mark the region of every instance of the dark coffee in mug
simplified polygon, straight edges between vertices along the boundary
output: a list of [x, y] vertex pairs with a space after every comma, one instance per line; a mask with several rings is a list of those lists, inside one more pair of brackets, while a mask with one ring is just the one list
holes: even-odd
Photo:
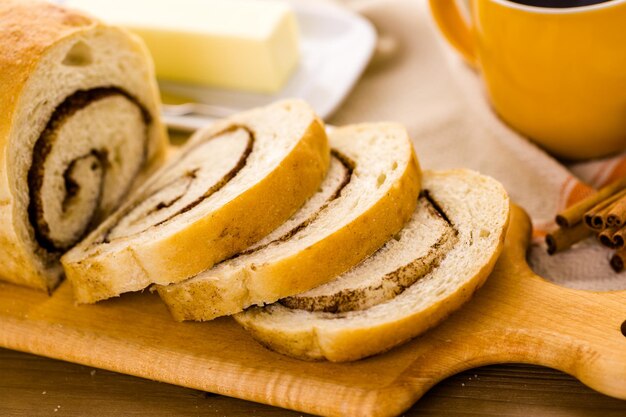
[[608, 2], [613, 0], [509, 0], [509, 1], [520, 4], [538, 7], [553, 8], [566, 8], [579, 7], [593, 5]]

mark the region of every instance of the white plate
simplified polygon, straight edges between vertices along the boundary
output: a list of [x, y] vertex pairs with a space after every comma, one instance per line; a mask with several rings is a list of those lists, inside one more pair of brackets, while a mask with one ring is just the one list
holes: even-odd
[[[202, 103], [215, 105], [236, 111], [241, 111], [254, 107], [265, 105], [282, 98], [300, 98], [306, 100], [322, 118], [326, 119], [335, 111], [351, 90], [368, 63], [376, 44], [376, 33], [371, 23], [362, 17], [345, 9], [328, 4], [317, 4], [292, 2], [301, 32], [301, 59], [298, 67], [284, 88], [278, 94], [260, 94], [218, 89], [163, 81], [158, 82], [165, 93], [186, 97]], [[201, 117], [164, 115], [167, 124], [182, 128], [197, 128], [207, 123], [207, 119]]]

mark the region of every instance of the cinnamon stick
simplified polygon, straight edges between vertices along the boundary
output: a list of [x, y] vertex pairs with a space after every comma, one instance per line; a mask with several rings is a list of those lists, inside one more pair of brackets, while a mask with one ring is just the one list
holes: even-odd
[[569, 248], [580, 241], [591, 235], [593, 232], [582, 223], [578, 223], [572, 227], [566, 228], [558, 228], [554, 231], [546, 235], [547, 253], [551, 255]]
[[558, 213], [555, 220], [558, 225], [562, 227], [570, 227], [578, 223], [582, 220], [585, 213], [598, 204], [626, 188], [626, 176], [613, 182], [602, 188], [592, 195], [573, 205], [560, 213]]
[[618, 201], [626, 196], [626, 188], [594, 206], [584, 214], [584, 223], [591, 229], [595, 231], [602, 230], [607, 226], [607, 217], [613, 205]]
[[609, 227], [615, 226], [620, 227], [626, 222], [626, 197], [623, 197], [618, 200], [614, 204], [608, 214], [606, 222]]
[[597, 237], [598, 241], [604, 246], [608, 247], [609, 248], [615, 248], [615, 243], [614, 239], [615, 233], [620, 229], [615, 227], [609, 227], [611, 228], [606, 228], [599, 233]]
[[604, 230], [607, 226], [606, 221], [608, 214], [612, 207], [613, 202], [607, 205], [603, 204], [597, 209], [593, 209], [586, 213], [585, 212], [584, 221], [585, 226], [592, 230], [596, 232]]
[[615, 249], [621, 249], [625, 247], [626, 241], [626, 226], [622, 226], [624, 227], [618, 229], [613, 235], [612, 238], [613, 244]]
[[619, 272], [623, 271], [626, 263], [626, 249], [620, 249], [613, 255], [610, 261], [610, 265], [615, 272]]

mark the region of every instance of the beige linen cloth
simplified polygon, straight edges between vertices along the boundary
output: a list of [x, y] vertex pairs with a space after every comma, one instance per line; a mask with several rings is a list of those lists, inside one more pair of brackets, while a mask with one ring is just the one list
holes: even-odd
[[495, 177], [505, 185], [513, 201], [522, 206], [532, 216], [535, 238], [528, 257], [533, 269], [544, 277], [567, 287], [599, 290], [626, 289], [626, 273], [617, 274], [610, 269], [608, 261], [612, 253], [590, 239], [561, 254], [548, 256], [542, 241], [546, 231], [552, 227], [555, 213], [615, 177], [626, 174], [625, 158], [619, 157], [567, 166], [556, 160], [504, 124], [490, 109], [479, 77], [472, 69], [468, 68], [441, 38], [430, 15], [426, 0], [355, 0], [343, 2], [364, 15], [375, 25], [382, 40], [379, 44], [379, 50], [366, 72], [346, 101], [329, 122], [337, 125], [367, 121], [384, 120], [400, 122], [408, 128], [423, 169], [467, 167]]

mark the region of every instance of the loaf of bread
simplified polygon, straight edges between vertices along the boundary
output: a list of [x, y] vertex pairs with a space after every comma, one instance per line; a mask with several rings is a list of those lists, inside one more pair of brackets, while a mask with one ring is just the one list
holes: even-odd
[[44, 290], [50, 290], [56, 286], [62, 274], [59, 257], [109, 214], [141, 179], [162, 161], [166, 144], [166, 133], [159, 116], [159, 102], [152, 63], [142, 42], [135, 36], [82, 15], [48, 3], [25, 0], [2, 0], [0, 6], [0, 195], [0, 279]]
[[185, 280], [240, 252], [266, 235], [285, 221], [317, 190], [328, 170], [330, 153], [323, 123], [305, 102], [290, 100], [246, 112], [216, 123], [194, 135], [177, 156], [158, 172], [126, 203], [77, 246], [63, 256], [62, 261], [67, 277], [72, 282], [77, 302], [91, 303], [127, 292], [141, 290], [154, 283], [165, 285]]
[[251, 305], [275, 302], [280, 298], [296, 294], [322, 284], [350, 268], [375, 251], [401, 229], [414, 211], [420, 187], [421, 172], [406, 130], [401, 126], [389, 123], [377, 123], [334, 129], [330, 135], [333, 157], [329, 174], [317, 194], [285, 224], [261, 241], [228, 260], [181, 283], [158, 287], [159, 294], [177, 320], [209, 320], [216, 317], [236, 313]]
[[281, 353], [303, 359], [341, 361], [355, 360], [385, 351], [418, 335], [441, 321], [468, 300], [477, 288], [481, 286], [493, 268], [502, 247], [509, 216], [509, 200], [503, 187], [495, 180], [467, 170], [424, 172], [423, 188], [416, 211], [405, 227], [372, 256], [334, 280], [305, 293], [286, 298], [266, 307], [253, 307], [234, 317], [264, 345]]

